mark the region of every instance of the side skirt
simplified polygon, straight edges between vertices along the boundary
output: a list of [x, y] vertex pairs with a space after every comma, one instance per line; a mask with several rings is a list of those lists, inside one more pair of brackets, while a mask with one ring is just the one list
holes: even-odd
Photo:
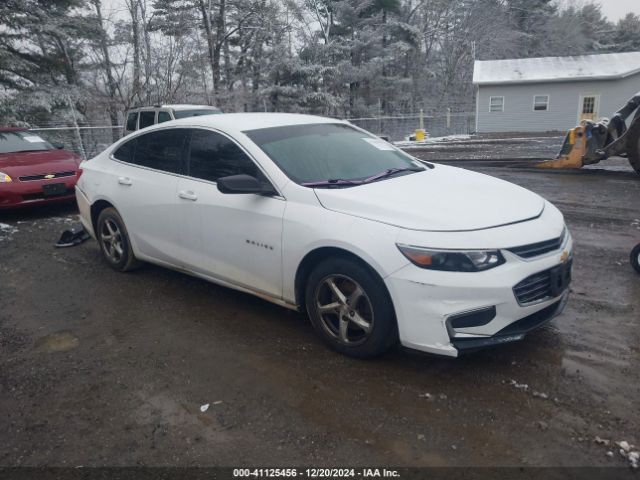
[[203, 274], [191, 271], [178, 266], [149, 257], [136, 255], [137, 259], [150, 263], [198, 278], [208, 281], [215, 284], [235, 290], [250, 294], [257, 297], [288, 309], [296, 311], [300, 311], [299, 306], [295, 304], [260, 290], [254, 289], [248, 286], [236, 283], [230, 280], [219, 277]]

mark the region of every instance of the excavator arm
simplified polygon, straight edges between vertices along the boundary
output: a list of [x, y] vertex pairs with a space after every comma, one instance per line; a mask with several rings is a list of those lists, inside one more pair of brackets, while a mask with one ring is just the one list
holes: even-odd
[[[605, 118], [596, 123], [589, 120], [583, 120], [580, 125], [572, 129], [568, 132], [560, 152], [556, 159], [546, 161], [536, 165], [541, 168], [581, 168], [585, 165], [594, 164], [613, 156], [626, 157], [636, 172], [640, 175], [640, 91], [609, 119]], [[628, 126], [627, 121], [631, 119]]]

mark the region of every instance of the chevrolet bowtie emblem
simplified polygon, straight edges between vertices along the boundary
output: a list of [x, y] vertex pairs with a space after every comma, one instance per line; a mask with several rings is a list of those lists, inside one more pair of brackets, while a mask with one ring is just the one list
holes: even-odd
[[44, 178], [46, 179], [50, 179], [55, 178], [55, 175], [53, 174], [47, 174], [49, 175], [45, 175]]
[[564, 250], [561, 255], [561, 261], [562, 263], [566, 263], [569, 258], [569, 254], [568, 251]]

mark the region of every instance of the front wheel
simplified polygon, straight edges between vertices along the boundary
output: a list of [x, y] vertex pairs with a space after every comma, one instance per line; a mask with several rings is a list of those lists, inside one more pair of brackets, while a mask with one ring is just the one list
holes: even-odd
[[106, 208], [100, 212], [96, 225], [96, 236], [101, 248], [104, 257], [110, 266], [118, 271], [125, 272], [133, 269], [140, 264], [135, 257], [132, 249], [127, 230], [122, 219], [118, 213], [114, 208]]
[[635, 270], [639, 273], [640, 273], [640, 244], [638, 244], [632, 251], [630, 256], [630, 260], [631, 264]]
[[323, 339], [332, 349], [352, 357], [367, 358], [382, 354], [397, 342], [398, 336], [395, 315], [391, 300], [382, 280], [363, 265], [349, 259], [333, 258], [320, 263], [312, 272], [307, 282], [305, 296], [307, 311], [314, 327]]

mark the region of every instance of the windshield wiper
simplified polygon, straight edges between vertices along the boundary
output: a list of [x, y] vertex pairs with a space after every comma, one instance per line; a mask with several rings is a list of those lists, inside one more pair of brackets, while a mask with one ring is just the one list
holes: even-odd
[[400, 167], [396, 168], [391, 168], [363, 180], [362, 183], [367, 183], [392, 176], [398, 173], [410, 171], [415, 172], [425, 171], [424, 169], [416, 167]]
[[300, 184], [303, 186], [308, 187], [316, 187], [349, 186], [361, 185], [364, 182], [359, 180], [339, 179], [330, 179], [322, 181], [306, 182]]
[[365, 184], [403, 172], [409, 171], [414, 172], [418, 172], [425, 171], [425, 169], [416, 167], [398, 167], [389, 169], [370, 177], [361, 180], [339, 179], [331, 179], [323, 181], [307, 182], [301, 184], [302, 186], [311, 187], [353, 186]]

